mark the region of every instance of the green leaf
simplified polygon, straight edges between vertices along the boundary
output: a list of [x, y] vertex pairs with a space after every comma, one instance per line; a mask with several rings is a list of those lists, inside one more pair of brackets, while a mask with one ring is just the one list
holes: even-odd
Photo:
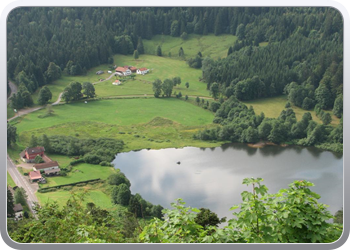
[[200, 213], [200, 210], [196, 208], [192, 208], [192, 211], [198, 213]]
[[234, 210], [240, 207], [238, 206], [240, 205], [235, 205], [231, 207], [230, 210]]

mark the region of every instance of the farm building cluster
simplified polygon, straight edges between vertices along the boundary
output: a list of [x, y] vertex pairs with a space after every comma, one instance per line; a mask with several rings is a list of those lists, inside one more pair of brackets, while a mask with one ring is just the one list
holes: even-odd
[[[144, 67], [142, 68], [137, 68], [133, 66], [115, 66], [115, 74], [121, 76], [127, 76], [132, 74], [133, 73], [144, 75], [148, 73], [149, 71], [150, 70]], [[95, 73], [98, 75], [102, 74], [105, 72], [101, 70], [100, 70]], [[108, 71], [108, 73], [112, 73], [112, 71]]]
[[125, 66], [121, 67], [117, 67], [115, 70], [117, 75], [123, 76], [127, 76], [132, 74], [133, 73], [139, 74], [143, 75], [148, 73], [149, 71], [149, 69], [145, 68], [141, 68], [137, 69], [136, 67], [132, 66]]
[[42, 147], [33, 147], [31, 148], [27, 148], [20, 153], [21, 160], [27, 163], [31, 163], [35, 162], [35, 157], [40, 156], [44, 162], [42, 163], [38, 163], [33, 165], [33, 171], [29, 172], [29, 174], [28, 174], [30, 182], [34, 182], [38, 181], [41, 182], [45, 182], [45, 180], [42, 176], [42, 174], [45, 174], [45, 176], [49, 176], [58, 175], [60, 171], [59, 165], [57, 161], [53, 161], [44, 153], [46, 148]]

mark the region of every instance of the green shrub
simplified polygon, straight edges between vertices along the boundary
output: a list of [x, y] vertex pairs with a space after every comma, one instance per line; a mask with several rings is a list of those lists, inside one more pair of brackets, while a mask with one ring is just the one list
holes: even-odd
[[99, 165], [102, 166], [112, 166], [112, 164], [106, 161], [101, 161]]
[[82, 158], [80, 159], [75, 160], [69, 163], [71, 164], [69, 165], [73, 166], [78, 164], [86, 162], [84, 160], [84, 158]]

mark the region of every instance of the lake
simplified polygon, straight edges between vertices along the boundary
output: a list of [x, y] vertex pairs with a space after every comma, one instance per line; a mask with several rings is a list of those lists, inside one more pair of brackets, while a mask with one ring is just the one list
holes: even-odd
[[187, 147], [179, 149], [143, 150], [118, 154], [113, 162], [127, 177], [131, 183], [131, 190], [133, 194], [139, 193], [144, 199], [154, 204], [159, 204], [166, 208], [171, 208], [170, 204], [178, 198], [182, 198], [188, 206], [199, 208], [204, 207], [216, 212], [220, 218], [225, 216], [232, 219], [232, 213], [229, 208], [242, 202], [241, 195], [244, 190], [251, 191], [251, 187], [242, 184], [243, 179], [248, 177], [263, 178], [262, 184], [266, 185], [270, 193], [275, 193], [282, 188], [286, 188], [295, 180], [308, 180], [316, 185], [310, 189], [321, 195], [320, 202], [330, 205], [329, 209], [332, 214], [343, 207], [343, 156], [338, 154], [313, 148], [306, 148], [294, 146], [287, 147], [269, 146], [262, 148], [251, 148], [244, 144], [233, 143], [214, 148], [203, 148]]

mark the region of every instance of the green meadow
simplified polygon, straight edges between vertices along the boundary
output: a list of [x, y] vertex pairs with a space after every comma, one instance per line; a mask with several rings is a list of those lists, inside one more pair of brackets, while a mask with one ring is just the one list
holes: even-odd
[[[146, 148], [153, 148], [155, 149], [173, 147], [196, 146], [200, 147], [207, 146], [214, 146], [220, 144], [193, 140], [192, 135], [203, 128], [217, 126], [211, 123], [214, 117], [213, 113], [187, 101], [181, 100], [174, 98], [135, 98], [133, 99], [112, 99], [96, 101], [90, 101], [86, 104], [82, 102], [73, 103], [68, 105], [59, 105], [53, 107], [54, 115], [43, 118], [38, 118], [47, 111], [43, 110], [37, 111], [16, 119], [12, 123], [16, 124], [19, 135], [18, 145], [23, 148], [29, 143], [31, 135], [33, 134], [39, 137], [43, 134], [52, 135], [61, 135], [72, 136], [82, 138], [95, 138], [104, 137], [120, 139], [126, 143], [124, 151]], [[52, 159], [60, 161], [66, 166], [71, 160], [61, 156], [49, 155]], [[10, 155], [17, 159], [20, 151], [17, 149], [18, 152]]]
[[109, 177], [108, 176], [115, 172], [115, 169], [112, 167], [103, 167], [101, 166], [84, 163], [74, 166], [70, 172], [68, 172], [67, 176], [58, 176], [45, 178], [47, 179], [47, 183], [45, 184], [40, 184], [40, 187], [44, 188], [45, 187], [50, 187], [54, 186], [67, 184], [72, 183], [89, 180], [91, 179], [95, 179], [99, 178], [105, 180]]
[[162, 117], [187, 126], [197, 126], [211, 123], [214, 116], [211, 112], [190, 104], [184, 101], [173, 98], [137, 98], [133, 99], [114, 99], [95, 101], [89, 101], [88, 103], [80, 102], [74, 103], [67, 105], [60, 105], [53, 107], [54, 114], [44, 118], [37, 117], [45, 114], [46, 110], [40, 110], [29, 114], [23, 117], [18, 118], [13, 122], [19, 121], [16, 125], [18, 133], [27, 132], [31, 130], [61, 125], [66, 123], [79, 122], [97, 122], [111, 124], [118, 126], [130, 125], [144, 123], [148, 122], [156, 117]]
[[[279, 96], [275, 97], [260, 99], [249, 101], [242, 102], [249, 107], [250, 105], [253, 106], [254, 110], [256, 114], [260, 114], [262, 112], [264, 113], [266, 117], [275, 118], [277, 118], [280, 114], [285, 108], [285, 105], [288, 100], [287, 101], [287, 96], [283, 95], [284, 96]], [[292, 105], [292, 107], [296, 115], [297, 120], [300, 121], [302, 117], [305, 112], [310, 112], [312, 116], [313, 120], [319, 123], [323, 123], [322, 122], [316, 115], [315, 111], [307, 111], [300, 108], [296, 106]], [[331, 125], [335, 126], [339, 124], [339, 118], [335, 117], [332, 113], [331, 111], [325, 111], [332, 114], [332, 120]]]
[[94, 203], [95, 205], [104, 209], [113, 210], [122, 206], [112, 204], [110, 196], [103, 191], [104, 190], [94, 188], [88, 185], [83, 187], [74, 188], [70, 191], [65, 190], [61, 189], [57, 191], [53, 192], [45, 193], [35, 193], [38, 199], [40, 204], [51, 203], [56, 202], [61, 208], [66, 205], [66, 201], [72, 196], [72, 192], [77, 193], [81, 193], [87, 191], [86, 196], [85, 194], [83, 204], [86, 204], [90, 202]]
[[[141, 55], [136, 61], [132, 56], [116, 55], [114, 57], [114, 61], [117, 66], [130, 65], [140, 68], [145, 67], [151, 70], [149, 73], [144, 75], [136, 75], [135, 80], [128, 79], [120, 85], [118, 86], [111, 84], [117, 79], [124, 79], [124, 77], [120, 77], [118, 76], [104, 82], [100, 82], [95, 85], [96, 93], [98, 97], [125, 95], [138, 95], [142, 94], [153, 95], [152, 82], [156, 79], [164, 80], [168, 78], [170, 79], [179, 76], [181, 79], [181, 84], [175, 87], [172, 91], [181, 92], [183, 96], [187, 95], [198, 96], [210, 96], [208, 90], [206, 90], [206, 83], [202, 82], [199, 80], [202, 74], [201, 70], [190, 68], [184, 61], [151, 55]], [[189, 82], [189, 88], [184, 87], [186, 82]]]
[[234, 45], [234, 44], [238, 37], [231, 35], [224, 35], [216, 36], [213, 34], [209, 34], [205, 36], [193, 34], [190, 34], [186, 40], [184, 40], [179, 37], [174, 37], [167, 35], [158, 35], [154, 36], [151, 40], [143, 40], [146, 55], [147, 54], [154, 55], [157, 47], [159, 44], [161, 47], [163, 56], [168, 57], [170, 52], [172, 58], [179, 58], [178, 53], [181, 46], [184, 51], [186, 59], [193, 57], [200, 51], [204, 57], [209, 56], [215, 59], [222, 58], [227, 56], [227, 52], [229, 47]]

